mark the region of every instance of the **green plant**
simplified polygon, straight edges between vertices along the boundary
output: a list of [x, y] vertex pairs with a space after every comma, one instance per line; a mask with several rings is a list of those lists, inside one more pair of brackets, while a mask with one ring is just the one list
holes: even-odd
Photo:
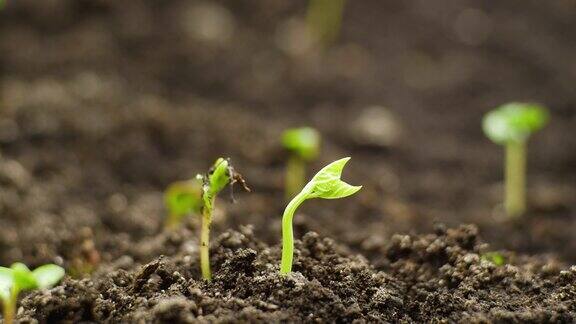
[[292, 223], [293, 217], [298, 207], [305, 201], [312, 198], [333, 199], [337, 199], [351, 196], [360, 190], [363, 186], [353, 186], [341, 180], [341, 175], [344, 167], [351, 158], [347, 157], [331, 163], [320, 170], [302, 190], [302, 191], [293, 198], [287, 206], [284, 212], [282, 220], [282, 257], [280, 269], [280, 273], [284, 275], [290, 273], [292, 268], [294, 243]]
[[165, 204], [168, 211], [168, 216], [165, 222], [165, 228], [173, 228], [177, 227], [181, 224], [185, 217], [194, 214], [200, 214], [202, 211], [203, 201], [202, 197], [203, 185], [202, 180], [198, 178], [194, 178], [189, 180], [174, 182], [166, 190], [164, 197]]
[[482, 260], [485, 260], [490, 262], [497, 266], [502, 266], [506, 264], [506, 257], [500, 253], [498, 252], [486, 252], [488, 253], [484, 253], [481, 257]]
[[236, 182], [240, 182], [243, 187], [246, 191], [250, 191], [241, 175], [235, 171], [228, 159], [219, 158], [214, 164], [207, 175], [198, 175], [197, 178], [203, 182], [202, 191], [202, 198], [203, 202], [202, 213], [202, 221], [200, 243], [200, 258], [201, 270], [203, 278], [209, 281], [211, 280], [211, 274], [209, 258], [209, 234], [214, 208], [215, 201], [218, 194], [221, 191], [228, 185], [233, 186]]
[[310, 32], [315, 41], [323, 47], [325, 48], [331, 45], [338, 36], [339, 36], [342, 18], [346, 0], [310, 0], [308, 5], [306, 21]]
[[504, 145], [506, 150], [505, 167], [505, 210], [508, 215], [514, 217], [520, 216], [525, 212], [526, 206], [525, 190], [526, 182], [525, 178], [526, 168], [526, 143], [531, 134], [543, 128], [547, 123], [549, 118], [548, 113], [545, 107], [536, 104], [516, 103], [508, 103], [488, 113], [483, 120], [483, 129], [488, 138], [497, 144]]
[[306, 171], [306, 164], [316, 159], [319, 155], [321, 139], [319, 132], [312, 128], [308, 127], [296, 128], [286, 130], [282, 135], [282, 144], [290, 153], [286, 170], [285, 181], [285, 193], [288, 200], [299, 192], [303, 187], [305, 183]]
[[53, 264], [49, 264], [41, 266], [32, 271], [29, 270], [27, 266], [21, 263], [14, 263], [10, 268], [0, 267], [0, 298], [3, 304], [4, 323], [9, 324], [13, 323], [16, 309], [18, 295], [21, 291], [26, 290], [41, 289], [50, 288], [61, 280], [65, 273], [64, 269], [59, 266]]

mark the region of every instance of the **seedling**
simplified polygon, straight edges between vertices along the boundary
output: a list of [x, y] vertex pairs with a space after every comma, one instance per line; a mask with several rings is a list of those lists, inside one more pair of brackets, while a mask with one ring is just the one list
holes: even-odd
[[202, 220], [200, 244], [200, 256], [201, 270], [203, 278], [209, 281], [211, 280], [211, 274], [209, 258], [209, 234], [214, 208], [215, 201], [218, 193], [228, 185], [232, 188], [235, 183], [239, 182], [246, 191], [250, 191], [241, 175], [234, 170], [228, 159], [220, 158], [219, 157], [207, 175], [198, 175], [197, 178], [203, 182], [202, 191], [202, 198], [203, 202], [202, 213]]
[[168, 211], [168, 216], [165, 222], [165, 228], [168, 229], [178, 227], [187, 216], [196, 214], [201, 215], [203, 203], [202, 197], [203, 185], [202, 180], [198, 178], [194, 178], [186, 181], [179, 181], [170, 185], [166, 191], [164, 199], [166, 207]]
[[308, 199], [316, 198], [329, 199], [337, 199], [351, 196], [360, 190], [363, 186], [353, 186], [341, 180], [341, 175], [344, 167], [351, 158], [347, 157], [333, 162], [321, 169], [303, 189], [300, 193], [293, 198], [287, 206], [284, 212], [282, 222], [282, 257], [280, 269], [280, 273], [283, 275], [290, 273], [292, 269], [294, 243], [292, 223], [293, 217], [297, 209], [302, 203]]
[[312, 128], [308, 127], [289, 129], [284, 132], [282, 136], [282, 144], [290, 153], [286, 170], [285, 181], [285, 192], [287, 201], [299, 192], [304, 187], [306, 174], [306, 164], [316, 159], [319, 154], [321, 138], [319, 132]]
[[543, 128], [547, 123], [549, 118], [548, 113], [545, 107], [536, 104], [514, 103], [508, 103], [486, 114], [483, 121], [483, 129], [488, 138], [497, 144], [504, 145], [506, 150], [505, 167], [505, 210], [508, 215], [512, 217], [517, 217], [523, 214], [526, 209], [526, 182], [525, 178], [526, 170], [526, 144], [531, 134]]
[[500, 253], [498, 252], [487, 252], [481, 256], [481, 259], [488, 261], [499, 267], [500, 266], [502, 266], [506, 264], [506, 257]]
[[310, 0], [307, 11], [307, 22], [308, 28], [313, 38], [320, 45], [325, 48], [329, 47], [339, 36], [343, 12], [346, 0]]
[[49, 264], [41, 266], [32, 271], [29, 270], [27, 266], [21, 263], [14, 263], [10, 268], [0, 267], [0, 298], [2, 301], [3, 307], [4, 323], [9, 324], [13, 324], [16, 308], [18, 295], [22, 290], [44, 289], [52, 287], [62, 279], [65, 273], [64, 269], [59, 266], [53, 264]]

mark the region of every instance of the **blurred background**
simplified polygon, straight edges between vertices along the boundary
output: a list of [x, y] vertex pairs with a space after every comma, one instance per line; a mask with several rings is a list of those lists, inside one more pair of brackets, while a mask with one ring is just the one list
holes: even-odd
[[[263, 0], [210, 1], [182, 0], [6, 0], [0, 16], [0, 264], [21, 260], [33, 265], [78, 256], [83, 242], [93, 242], [107, 261], [125, 254], [143, 260], [156, 253], [170, 254], [170, 245], [183, 244], [180, 238], [160, 233], [165, 212], [161, 196], [167, 185], [205, 171], [218, 156], [229, 156], [254, 190], [252, 194], [239, 194], [237, 205], [221, 198], [222, 217], [216, 220], [216, 231], [251, 223], [261, 239], [275, 244], [279, 239], [279, 222], [284, 203], [282, 189], [286, 155], [279, 143], [280, 132], [289, 127], [306, 125], [317, 128], [323, 135], [322, 157], [310, 167], [315, 170], [327, 162], [346, 155], [353, 158], [345, 176], [351, 183], [365, 185], [361, 195], [342, 201], [308, 203], [296, 219], [298, 235], [312, 229], [366, 256], [377, 265], [385, 241], [394, 233], [430, 231], [438, 221], [451, 226], [465, 222], [479, 225], [481, 236], [494, 247], [554, 256], [566, 262], [576, 262], [576, 96], [576, 0], [468, 1], [462, 0], [346, 1], [338, 37], [321, 49], [310, 39], [306, 23], [307, 1]], [[484, 113], [507, 101], [535, 101], [549, 106], [553, 121], [529, 144], [529, 214], [522, 222], [512, 223], [499, 216], [502, 197], [502, 150], [483, 136], [480, 122]]]

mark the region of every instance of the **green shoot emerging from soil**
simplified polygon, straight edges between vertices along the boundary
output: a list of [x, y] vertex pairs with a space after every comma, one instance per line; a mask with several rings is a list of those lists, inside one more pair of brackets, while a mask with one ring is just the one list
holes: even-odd
[[24, 290], [43, 289], [52, 287], [62, 279], [65, 273], [64, 269], [56, 265], [50, 264], [41, 266], [32, 271], [29, 270], [27, 266], [21, 263], [14, 263], [10, 268], [0, 267], [0, 297], [2, 301], [3, 307], [4, 323], [9, 324], [13, 323], [16, 309], [17, 299], [20, 292]]
[[341, 175], [344, 167], [351, 158], [344, 158], [331, 163], [320, 170], [304, 188], [301, 192], [294, 197], [287, 206], [284, 212], [282, 222], [282, 257], [280, 269], [280, 273], [284, 275], [290, 273], [292, 268], [294, 243], [292, 223], [293, 217], [297, 209], [305, 200], [314, 198], [333, 199], [337, 199], [347, 197], [353, 195], [363, 187], [359, 186], [353, 186], [341, 180]]
[[539, 130], [545, 126], [548, 121], [548, 113], [545, 107], [536, 104], [514, 103], [508, 103], [490, 112], [484, 117], [483, 124], [484, 133], [494, 142], [505, 146], [506, 150], [505, 173], [505, 210], [508, 215], [514, 217], [520, 216], [525, 212], [526, 206], [525, 190], [526, 182], [525, 178], [526, 168], [526, 143], [531, 134]]
[[209, 258], [209, 235], [214, 209], [215, 200], [219, 192], [223, 190], [228, 185], [232, 186], [239, 181], [245, 190], [250, 191], [241, 175], [235, 172], [228, 159], [219, 158], [214, 164], [207, 175], [198, 175], [197, 178], [203, 182], [202, 191], [202, 198], [203, 202], [202, 213], [202, 221], [200, 245], [200, 258], [201, 270], [203, 278], [209, 281], [211, 280], [211, 274]]
[[490, 262], [497, 266], [502, 266], [506, 264], [506, 257], [500, 253], [498, 252], [487, 252], [481, 256], [482, 259]]
[[306, 17], [308, 28], [315, 42], [317, 42], [321, 47], [326, 48], [330, 46], [339, 36], [342, 18], [346, 0], [310, 0], [307, 11], [307, 17]]
[[289, 129], [284, 132], [282, 136], [282, 144], [290, 153], [286, 171], [285, 182], [285, 191], [287, 199], [291, 198], [299, 192], [304, 187], [306, 174], [306, 163], [310, 162], [316, 159], [319, 154], [321, 140], [319, 132], [312, 128], [308, 127]]
[[179, 226], [186, 216], [200, 214], [202, 211], [203, 202], [202, 198], [203, 184], [200, 178], [195, 178], [190, 180], [176, 182], [170, 185], [166, 191], [165, 196], [165, 204], [168, 211], [168, 216], [165, 223], [165, 228], [174, 228]]

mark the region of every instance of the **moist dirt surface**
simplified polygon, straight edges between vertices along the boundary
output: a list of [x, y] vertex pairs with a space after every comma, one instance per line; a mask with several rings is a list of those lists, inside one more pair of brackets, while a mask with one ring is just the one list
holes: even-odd
[[[10, 0], [0, 14], [0, 265], [21, 261], [33, 267], [49, 262], [64, 265], [69, 276], [52, 290], [24, 294], [17, 319], [26, 322], [313, 322], [576, 322], [576, 241], [576, 94], [574, 90], [576, 18], [573, 1], [384, 1], [348, 1], [339, 42], [322, 53], [314, 50], [302, 35], [306, 1], [261, 0], [215, 1]], [[294, 218], [297, 241], [293, 275], [278, 276], [281, 213], [284, 207], [283, 178], [285, 157], [278, 140], [283, 129], [303, 125], [317, 127], [323, 135], [322, 157], [310, 165], [310, 172], [340, 157], [352, 156], [343, 179], [364, 189], [343, 201], [307, 201]], [[497, 105], [512, 100], [543, 102], [550, 107], [552, 122], [529, 142], [529, 210], [525, 218], [510, 220], [502, 214], [502, 149], [484, 138], [480, 125], [483, 114]], [[252, 193], [234, 192], [235, 205], [227, 191], [219, 197], [212, 232], [212, 283], [202, 281], [198, 270], [198, 218], [191, 217], [179, 230], [164, 231], [163, 190], [172, 182], [206, 172], [218, 156], [227, 156], [252, 188]], [[492, 251], [505, 258], [504, 264], [490, 258]]]

